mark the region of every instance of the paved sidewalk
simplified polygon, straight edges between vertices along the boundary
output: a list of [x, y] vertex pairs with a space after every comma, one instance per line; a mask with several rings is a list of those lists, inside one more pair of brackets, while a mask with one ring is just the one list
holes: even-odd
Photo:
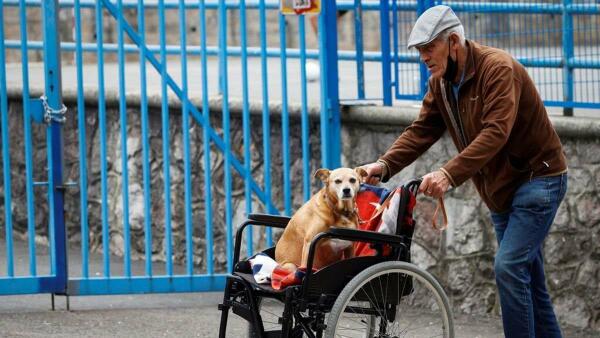
[[[0, 298], [0, 336], [5, 337], [122, 337], [217, 337], [220, 315], [217, 305], [223, 297], [220, 292], [198, 294], [178, 294], [70, 297], [70, 311], [66, 311], [66, 297], [56, 297], [56, 311], [51, 311], [51, 299], [49, 295], [8, 296]], [[456, 327], [458, 337], [502, 337], [500, 324], [497, 318], [480, 318], [460, 317]], [[245, 337], [246, 324], [234, 315], [230, 315], [227, 337]]]
[[[142, 295], [104, 296], [70, 297], [70, 311], [66, 311], [66, 297], [56, 297], [56, 311], [51, 311], [51, 300], [50, 295], [0, 296], [0, 337], [212, 337], [218, 337], [220, 314], [216, 305], [223, 299], [220, 291], [210, 293]], [[456, 336], [468, 338], [503, 338], [501, 324], [498, 318], [483, 317], [458, 316], [456, 320]], [[227, 337], [246, 337], [246, 323], [230, 313]], [[568, 328], [564, 330], [565, 337], [591, 338], [595, 336]]]

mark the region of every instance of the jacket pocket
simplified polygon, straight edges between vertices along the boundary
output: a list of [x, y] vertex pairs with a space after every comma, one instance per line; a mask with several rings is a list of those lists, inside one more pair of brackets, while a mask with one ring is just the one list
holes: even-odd
[[517, 173], [521, 173], [530, 172], [532, 168], [530, 163], [529, 160], [522, 158], [516, 156], [511, 154], [507, 154], [507, 158], [508, 166], [511, 170]]

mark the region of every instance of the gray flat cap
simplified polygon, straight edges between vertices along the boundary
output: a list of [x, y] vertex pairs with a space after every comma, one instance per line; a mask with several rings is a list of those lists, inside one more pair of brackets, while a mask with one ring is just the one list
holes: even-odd
[[430, 8], [420, 15], [415, 24], [411, 32], [408, 40], [407, 47], [409, 49], [413, 47], [426, 44], [432, 41], [442, 32], [450, 28], [461, 25], [461, 22], [450, 7], [443, 5], [439, 5]]

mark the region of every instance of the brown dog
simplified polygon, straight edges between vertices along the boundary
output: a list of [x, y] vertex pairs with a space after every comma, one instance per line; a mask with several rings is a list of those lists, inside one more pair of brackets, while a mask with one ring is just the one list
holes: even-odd
[[[287, 270], [294, 271], [301, 266], [306, 268], [310, 243], [318, 233], [327, 231], [332, 226], [357, 229], [359, 220], [356, 208], [356, 197], [362, 181], [367, 176], [367, 172], [361, 168], [340, 168], [332, 171], [325, 169], [318, 169], [313, 176], [323, 181], [324, 187], [300, 208], [292, 217], [276, 246], [275, 257], [278, 264]], [[353, 257], [353, 248], [352, 243], [346, 241], [332, 240], [320, 240], [317, 248], [312, 268], [321, 268], [343, 258]]]

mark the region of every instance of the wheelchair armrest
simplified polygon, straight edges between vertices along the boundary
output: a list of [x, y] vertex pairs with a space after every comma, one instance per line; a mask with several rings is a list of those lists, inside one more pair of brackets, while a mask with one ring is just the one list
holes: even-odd
[[252, 224], [261, 225], [274, 227], [285, 228], [289, 222], [291, 218], [286, 216], [273, 215], [269, 214], [250, 214], [247, 220], [257, 222], [255, 223], [249, 223]]
[[244, 229], [249, 225], [257, 225], [261, 226], [281, 228], [285, 228], [289, 222], [291, 218], [286, 216], [282, 216], [266, 214], [250, 214], [245, 222], [240, 225], [236, 232], [235, 240], [234, 253], [234, 258], [232, 266], [235, 267], [239, 260], [239, 256], [240, 254], [242, 237]]
[[333, 227], [329, 229], [328, 233], [332, 234], [334, 238], [337, 238], [354, 241], [369, 242], [373, 242], [385, 244], [397, 245], [403, 243], [403, 239], [401, 236], [389, 234], [385, 234], [373, 231], [362, 230], [343, 228], [339, 228]]
[[390, 234], [383, 234], [378, 232], [343, 228], [332, 227], [326, 232], [322, 232], [316, 235], [313, 239], [310, 244], [307, 263], [306, 272], [303, 283], [303, 297], [306, 297], [306, 294], [312, 273], [313, 262], [318, 242], [323, 239], [328, 238], [333, 238], [353, 241], [366, 242], [382, 244], [388, 244], [394, 246], [404, 246], [404, 237]]
[[311, 274], [314, 257], [318, 242], [323, 239], [328, 238], [333, 238], [352, 241], [366, 242], [382, 244], [388, 244], [394, 246], [400, 246], [405, 245], [404, 242], [405, 238], [401, 236], [389, 234], [384, 234], [372, 231], [359, 230], [353, 229], [332, 227], [326, 232], [322, 232], [316, 235], [311, 242], [309, 247], [309, 251], [307, 259], [307, 277]]

